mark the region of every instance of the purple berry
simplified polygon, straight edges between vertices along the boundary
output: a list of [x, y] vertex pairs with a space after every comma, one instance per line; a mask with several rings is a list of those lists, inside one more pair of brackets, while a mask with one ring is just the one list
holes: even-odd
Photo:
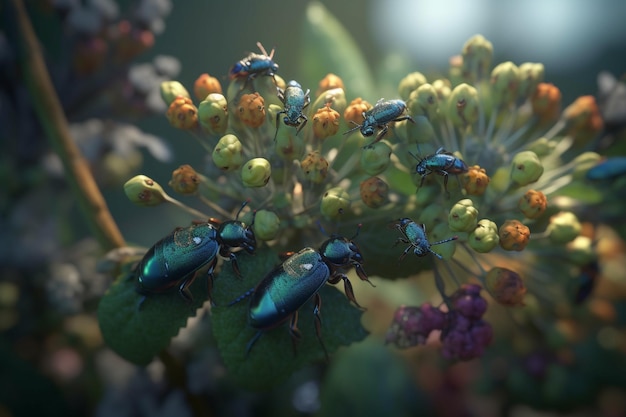
[[446, 322], [446, 314], [429, 303], [425, 303], [419, 307], [407, 306], [401, 306], [395, 311], [392, 323], [389, 328], [386, 337], [386, 343], [392, 343], [401, 348], [406, 348], [425, 343], [430, 333], [434, 330], [441, 330]]

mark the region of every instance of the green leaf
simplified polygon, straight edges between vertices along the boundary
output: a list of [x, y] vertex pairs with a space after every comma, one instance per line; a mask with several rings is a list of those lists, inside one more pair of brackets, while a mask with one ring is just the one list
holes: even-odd
[[194, 300], [192, 304], [187, 304], [176, 290], [161, 294], [152, 294], [147, 296], [139, 309], [139, 305], [142, 296], [135, 291], [135, 279], [131, 268], [139, 259], [134, 259], [135, 262], [130, 262], [126, 264], [123, 271], [101, 300], [98, 307], [98, 318], [104, 339], [108, 346], [125, 359], [138, 365], [148, 365], [157, 354], [169, 345], [170, 341], [187, 322], [188, 318], [195, 315], [197, 311], [208, 298], [208, 290], [205, 274], [200, 274], [190, 287]]
[[[270, 271], [281, 262], [275, 252], [269, 249], [260, 249], [253, 255], [237, 254], [242, 277], [235, 275], [231, 268], [225, 267], [216, 281], [213, 293], [215, 305], [212, 310], [212, 326], [215, 339], [227, 369], [238, 385], [248, 389], [261, 390], [268, 389], [283, 381], [298, 369], [314, 361], [325, 360], [324, 352], [316, 336], [313, 313], [314, 303], [310, 300], [299, 311], [298, 327], [303, 335], [297, 346], [297, 353], [294, 354], [291, 338], [288, 331], [288, 324], [284, 324], [263, 333], [246, 357], [246, 346], [258, 331], [247, 324], [248, 302], [247, 298], [229, 307], [228, 304], [252, 288]], [[330, 355], [341, 346], [345, 346], [365, 338], [368, 333], [362, 326], [360, 320], [363, 312], [352, 305], [344, 295], [331, 285], [326, 285], [320, 291], [322, 302], [321, 311], [322, 325], [321, 336]]]
[[359, 48], [353, 38], [336, 18], [320, 3], [315, 0], [308, 4], [303, 30], [301, 56], [299, 61], [302, 65], [299, 72], [307, 82], [317, 82], [330, 72], [341, 77], [346, 88], [346, 97], [360, 97], [373, 102], [378, 101], [374, 87], [373, 77], [365, 60]]

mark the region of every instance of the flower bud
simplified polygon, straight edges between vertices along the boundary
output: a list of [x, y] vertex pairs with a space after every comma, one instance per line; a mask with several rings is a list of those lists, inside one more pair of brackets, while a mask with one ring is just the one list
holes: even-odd
[[556, 146], [556, 142], [550, 140], [545, 137], [541, 137], [527, 145], [527, 150], [534, 152], [538, 157], [544, 157], [552, 153]]
[[190, 165], [181, 165], [180, 167], [173, 171], [171, 180], [168, 185], [173, 188], [175, 192], [184, 195], [196, 194], [200, 181], [198, 174]]
[[124, 185], [124, 190], [126, 195], [130, 201], [137, 205], [144, 206], [155, 206], [160, 204], [166, 200], [166, 194], [160, 185], [145, 175], [137, 175], [127, 181]]
[[327, 103], [325, 107], [318, 109], [313, 118], [313, 130], [314, 136], [318, 139], [324, 139], [335, 135], [339, 129], [339, 124], [340, 114], [329, 106], [331, 105]]
[[328, 174], [329, 163], [320, 153], [319, 151], [310, 151], [307, 155], [301, 162], [301, 167], [305, 178], [310, 181], [317, 184], [322, 183], [326, 178]]
[[543, 173], [544, 169], [542, 163], [534, 152], [530, 151], [523, 151], [515, 155], [511, 163], [510, 179], [519, 186], [524, 186], [537, 181]]
[[567, 123], [568, 134], [573, 137], [575, 141], [579, 142], [594, 137], [603, 127], [604, 123], [598, 106], [594, 97], [589, 95], [587, 96], [582, 96], [577, 99], [563, 111], [563, 117]]
[[269, 180], [271, 175], [271, 166], [269, 161], [264, 158], [254, 158], [245, 163], [241, 171], [241, 176], [243, 184], [246, 187], [253, 188], [265, 186]]
[[530, 98], [534, 93], [537, 87], [544, 79], [544, 65], [541, 63], [532, 63], [528, 62], [520, 65], [519, 68], [519, 76], [520, 82], [518, 91], [521, 98]]
[[498, 65], [492, 70], [491, 77], [492, 90], [491, 93], [493, 101], [498, 105], [502, 107], [509, 106], [517, 99], [520, 80], [519, 69], [513, 62], [509, 61]]
[[246, 125], [253, 128], [259, 128], [265, 121], [265, 116], [266, 114], [264, 101], [263, 97], [259, 95], [260, 94], [256, 92], [251, 94], [243, 94], [239, 101], [237, 109], [237, 117]]
[[166, 114], [168, 120], [173, 127], [185, 130], [194, 129], [198, 123], [198, 110], [189, 97], [177, 96], [171, 103]]
[[547, 230], [550, 241], [557, 244], [564, 244], [572, 241], [581, 234], [582, 227], [578, 219], [574, 213], [570, 212], [560, 212], [550, 218], [550, 223], [547, 228]]
[[468, 125], [472, 124], [478, 120], [478, 94], [475, 88], [465, 83], [462, 83], [454, 88], [450, 95], [448, 103], [448, 117], [453, 124], [460, 128], [464, 128]]
[[160, 88], [161, 96], [165, 102], [168, 106], [179, 96], [186, 98], [190, 98], [189, 92], [186, 89], [180, 82], [176, 81], [165, 81], [160, 84]]
[[406, 102], [409, 98], [410, 94], [415, 90], [422, 85], [427, 83], [427, 79], [422, 73], [418, 72], [413, 72], [404, 77], [400, 82], [398, 88], [398, 92], [401, 99]]
[[231, 134], [227, 134], [220, 139], [217, 144], [212, 153], [212, 159], [216, 166], [223, 171], [233, 171], [239, 168], [243, 163], [243, 148], [241, 143], [235, 135]]
[[263, 241], [267, 241], [275, 239], [280, 229], [280, 219], [273, 211], [263, 210], [258, 210], [255, 215], [253, 227], [254, 233], [256, 238]]
[[324, 92], [320, 95], [317, 98], [312, 104], [310, 108], [316, 109], [320, 109], [328, 106], [333, 108], [335, 110], [340, 114], [346, 110], [347, 106], [347, 101], [345, 95], [345, 91], [341, 88], [335, 88]]
[[390, 158], [392, 151], [389, 145], [382, 141], [374, 143], [363, 148], [360, 157], [360, 163], [361, 167], [368, 175], [373, 176], [380, 174], [386, 170], [390, 163]]
[[302, 158], [305, 148], [305, 142], [303, 138], [296, 134], [296, 130], [292, 128], [284, 126], [281, 126], [276, 137], [275, 144], [275, 149], [278, 156], [287, 161], [291, 161]]
[[462, 52], [463, 62], [462, 71], [465, 78], [471, 82], [479, 80], [486, 77], [490, 68], [493, 55], [493, 47], [491, 43], [481, 35], [475, 35], [467, 41], [463, 47]]
[[435, 202], [426, 206], [421, 210], [420, 210], [416, 220], [418, 224], [423, 224], [426, 226], [426, 230], [431, 230], [436, 224], [441, 223], [444, 218], [445, 214], [439, 202]]
[[360, 125], [364, 122], [363, 113], [371, 109], [373, 105], [359, 97], [353, 100], [348, 106], [344, 112], [344, 118], [348, 124], [355, 123]]
[[217, 78], [211, 76], [207, 73], [203, 73], [195, 80], [194, 85], [194, 95], [199, 101], [203, 101], [208, 95], [213, 93], [222, 94], [222, 88], [220, 83]]
[[568, 243], [566, 247], [569, 261], [579, 266], [583, 267], [597, 260], [597, 256], [592, 239], [585, 236], [578, 236], [572, 241]]
[[498, 227], [497, 227], [496, 223], [488, 219], [481, 219], [476, 226], [476, 228], [468, 235], [468, 243], [471, 248], [480, 253], [487, 253], [494, 249], [498, 245], [499, 241]]
[[508, 306], [524, 306], [523, 300], [527, 290], [523, 281], [519, 274], [506, 268], [494, 267], [487, 274], [485, 280], [486, 288], [498, 303]]
[[360, 193], [361, 199], [367, 207], [374, 208], [374, 209], [379, 208], [385, 205], [389, 202], [388, 196], [389, 190], [389, 186], [385, 181], [378, 177], [373, 176], [361, 182], [360, 187]]
[[547, 207], [547, 197], [540, 191], [530, 189], [520, 199], [518, 202], [518, 207], [525, 217], [529, 219], [535, 219], [540, 217], [545, 211]]
[[323, 93], [329, 90], [338, 88], [343, 90], [345, 88], [342, 79], [338, 76], [334, 74], [329, 73], [319, 82], [318, 89], [316, 93], [316, 97], [320, 96]]
[[438, 99], [440, 103], [446, 103], [452, 91], [450, 82], [446, 79], [437, 79], [431, 83], [437, 94]]
[[485, 192], [490, 180], [489, 176], [486, 174], [486, 170], [477, 165], [473, 165], [475, 166], [470, 167], [467, 173], [462, 176], [462, 182], [465, 190], [469, 195], [482, 196]]
[[427, 117], [429, 120], [433, 120], [437, 116], [439, 109], [439, 102], [436, 89], [430, 84], [423, 84], [413, 91], [409, 96], [407, 103], [408, 113], [414, 117], [422, 115]]
[[472, 199], [462, 199], [455, 204], [450, 210], [448, 218], [448, 225], [452, 231], [463, 232], [470, 232], [476, 228], [477, 222], [478, 210], [473, 205]]
[[561, 92], [557, 87], [550, 83], [541, 83], [536, 86], [535, 91], [531, 94], [530, 101], [532, 106], [533, 114], [538, 117], [540, 123], [544, 124], [549, 122], [553, 122], [558, 119], [561, 108]]
[[528, 243], [530, 239], [530, 232], [529, 228], [517, 220], [508, 220], [503, 223], [499, 229], [500, 246], [504, 249], [510, 251], [522, 251]]
[[594, 167], [602, 160], [602, 156], [594, 152], [584, 152], [577, 156], [572, 162], [575, 167], [572, 174], [573, 178], [578, 180], [586, 178], [587, 173], [590, 169]]
[[337, 219], [350, 207], [350, 197], [348, 193], [340, 187], [330, 188], [323, 196], [320, 209], [323, 216], [328, 219]]
[[201, 128], [206, 133], [212, 135], [220, 135], [224, 134], [228, 126], [228, 108], [226, 98], [222, 95], [218, 93], [209, 93], [199, 105], [198, 110], [198, 117]]

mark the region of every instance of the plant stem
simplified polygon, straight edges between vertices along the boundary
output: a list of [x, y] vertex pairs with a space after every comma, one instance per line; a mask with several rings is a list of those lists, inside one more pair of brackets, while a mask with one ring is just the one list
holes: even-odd
[[24, 5], [23, 0], [13, 0], [16, 16], [16, 20], [21, 38], [21, 67], [27, 88], [32, 98], [33, 105], [45, 132], [53, 147], [63, 162], [66, 177], [78, 200], [82, 211], [86, 217], [88, 224], [104, 250], [109, 250], [125, 246], [124, 238], [119, 230], [95, 181], [86, 161], [70, 135], [68, 123], [46, 67], [39, 43]]

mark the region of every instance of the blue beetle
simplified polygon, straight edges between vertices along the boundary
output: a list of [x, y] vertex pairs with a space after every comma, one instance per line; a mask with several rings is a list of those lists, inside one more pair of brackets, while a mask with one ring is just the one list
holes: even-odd
[[626, 157], [611, 157], [602, 161], [587, 171], [586, 178], [592, 181], [609, 181], [626, 174]]
[[246, 346], [246, 357], [255, 343], [265, 331], [272, 329], [289, 320], [289, 329], [295, 353], [297, 341], [302, 337], [297, 327], [298, 311], [309, 299], [314, 298], [314, 310], [316, 335], [328, 359], [328, 353], [321, 337], [321, 298], [318, 292], [326, 283], [336, 284], [343, 279], [345, 294], [357, 307], [362, 308], [356, 301], [351, 283], [343, 270], [353, 266], [359, 278], [371, 284], [362, 266], [363, 258], [358, 246], [352, 241], [358, 234], [358, 233], [350, 239], [337, 235], [331, 235], [318, 250], [307, 247], [295, 253], [286, 253], [287, 258], [264, 277], [255, 288], [251, 289], [231, 302], [229, 306], [251, 296], [248, 312], [249, 326], [259, 330]]
[[343, 133], [347, 134], [359, 129], [363, 136], [368, 137], [374, 134], [375, 129], [381, 129], [373, 142], [365, 146], [369, 146], [381, 140], [388, 130], [388, 123], [397, 121], [408, 120], [415, 123], [412, 117], [407, 114], [402, 115], [408, 110], [405, 101], [399, 99], [391, 100], [386, 100], [381, 98], [371, 109], [363, 113], [364, 122], [360, 125], [354, 122], [351, 122], [357, 126]]
[[462, 160], [455, 157], [452, 153], [448, 152], [442, 148], [439, 148], [435, 154], [429, 155], [422, 159], [411, 153], [410, 153], [418, 162], [415, 168], [415, 172], [421, 176], [420, 187], [421, 188], [427, 175], [434, 173], [444, 176], [444, 188], [447, 195], [450, 195], [447, 189], [448, 179], [448, 175], [457, 175], [468, 172], [468, 165]]
[[296, 135], [305, 126], [308, 120], [306, 116], [302, 112], [310, 103], [310, 90], [304, 91], [299, 83], [294, 80], [289, 81], [285, 90], [277, 87], [278, 98], [284, 103], [284, 109], [280, 111], [276, 114], [276, 131], [274, 139], [275, 141], [276, 139], [279, 127], [279, 117], [281, 113], [287, 115], [282, 119], [286, 125], [295, 127], [297, 128]]
[[213, 272], [217, 262], [217, 254], [225, 258], [229, 258], [236, 273], [240, 275], [236, 256], [231, 250], [235, 248], [242, 248], [252, 254], [256, 247], [256, 241], [254, 233], [251, 228], [254, 222], [248, 226], [237, 219], [243, 207], [248, 203], [244, 202], [239, 210], [235, 219], [223, 222], [211, 219], [207, 222], [184, 228], [180, 227], [154, 244], [147, 252], [139, 263], [135, 271], [136, 281], [136, 291], [143, 296], [139, 304], [140, 307], [148, 294], [166, 292], [177, 286], [180, 295], [187, 302], [191, 303], [193, 299], [189, 287], [195, 280], [198, 270], [209, 264], [208, 274], [209, 296], [210, 296], [214, 277]]
[[229, 72], [230, 79], [246, 78], [246, 83], [258, 75], [265, 75], [273, 77], [278, 71], [279, 67], [277, 63], [273, 61], [274, 50], [273, 48], [269, 55], [260, 42], [256, 43], [262, 54], [251, 53], [247, 56], [233, 65]]
[[393, 246], [396, 246], [401, 243], [407, 244], [409, 245], [400, 256], [399, 261], [403, 260], [410, 250], [413, 250], [413, 253], [419, 257], [425, 256], [429, 253], [431, 253], [441, 260], [442, 256], [431, 249], [431, 246], [437, 245], [452, 241], [457, 240], [459, 236], [454, 236], [431, 244], [427, 238], [425, 224], [419, 225], [409, 218], [401, 218], [396, 221], [394, 227], [400, 231], [403, 236], [398, 238]]

